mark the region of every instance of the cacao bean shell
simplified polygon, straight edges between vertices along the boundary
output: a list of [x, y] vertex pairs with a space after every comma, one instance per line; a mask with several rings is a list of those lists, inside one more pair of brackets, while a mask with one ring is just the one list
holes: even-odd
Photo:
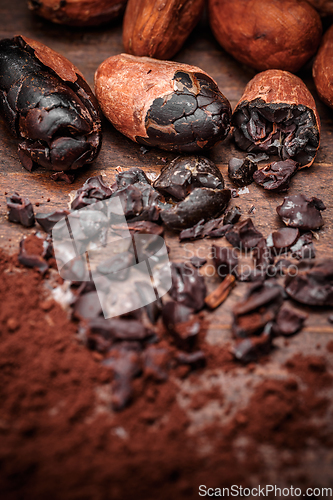
[[225, 138], [228, 134], [231, 114], [230, 103], [219, 90], [215, 81], [206, 73], [197, 67], [170, 61], [161, 61], [150, 58], [122, 54], [108, 58], [100, 65], [95, 74], [95, 85], [96, 95], [103, 112], [115, 128], [135, 142], [145, 145], [159, 147], [163, 149], [182, 152], [193, 152], [212, 147], [217, 142]]
[[199, 20], [204, 6], [204, 0], [129, 0], [125, 12], [123, 27], [123, 42], [126, 52], [138, 56], [147, 56], [159, 59], [171, 59], [181, 48], [187, 38]]
[[239, 61], [261, 71], [268, 69], [281, 69], [293, 72], [297, 72], [315, 53], [321, 40], [322, 26], [319, 14], [305, 1], [287, 0], [227, 0], [209, 0], [209, 16], [212, 30], [217, 40], [224, 49]]
[[234, 111], [232, 119], [234, 137], [237, 144], [241, 149], [254, 152], [265, 152], [269, 154], [278, 154], [283, 160], [291, 158], [299, 163], [301, 168], [311, 166], [315, 158], [320, 143], [320, 121], [313, 96], [301, 79], [291, 73], [280, 70], [267, 70], [256, 75], [247, 85], [241, 98]]

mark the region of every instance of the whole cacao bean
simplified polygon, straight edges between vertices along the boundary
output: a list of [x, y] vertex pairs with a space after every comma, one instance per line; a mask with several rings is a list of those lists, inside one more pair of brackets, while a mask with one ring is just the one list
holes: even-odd
[[313, 163], [319, 146], [320, 136], [320, 123], [314, 99], [302, 80], [289, 72], [278, 70], [269, 70], [258, 74], [248, 83], [243, 94], [234, 111], [232, 121], [234, 128], [234, 137], [237, 145], [242, 149], [250, 152], [263, 152], [273, 155], [278, 155], [284, 160], [291, 158], [300, 164], [299, 168], [308, 167]]
[[139, 56], [147, 56], [162, 59], [171, 59], [181, 48], [183, 44], [199, 20], [204, 6], [204, 0], [129, 0], [126, 8], [123, 26], [123, 42], [126, 52]]
[[324, 18], [329, 17], [331, 18], [333, 15], [333, 1], [331, 0], [307, 0], [310, 5], [317, 10], [317, 11], [320, 15], [320, 16]]
[[69, 25], [84, 26], [97, 25], [108, 22], [121, 14], [125, 8], [126, 0], [28, 0], [28, 8], [38, 15], [56, 23]]
[[322, 101], [332, 108], [333, 108], [333, 26], [331, 26], [325, 34], [325, 35], [314, 62], [313, 69], [313, 76], [317, 91], [319, 96]]
[[210, 147], [227, 136], [230, 126], [231, 108], [229, 102], [219, 90], [214, 80], [206, 73], [197, 67], [170, 61], [161, 61], [144, 57], [137, 57], [125, 54], [121, 54], [109, 58], [100, 65], [95, 74], [95, 85], [96, 95], [104, 114], [119, 131], [137, 143], [180, 152], [194, 152]]
[[275, 69], [281, 69], [293, 72], [297, 72], [316, 51], [320, 42], [322, 31], [322, 26], [319, 14], [305, 1], [300, 0], [242, 0], [209, 0], [209, 11], [210, 23], [214, 34], [220, 45], [236, 59], [258, 70]]
[[48, 169], [59, 171], [75, 169], [93, 161], [99, 152], [101, 144], [101, 124], [97, 102], [90, 88], [77, 68], [64, 57], [38, 42], [22, 36], [0, 41], [0, 111], [14, 136], [20, 138], [19, 157], [24, 167], [31, 172], [34, 162]]

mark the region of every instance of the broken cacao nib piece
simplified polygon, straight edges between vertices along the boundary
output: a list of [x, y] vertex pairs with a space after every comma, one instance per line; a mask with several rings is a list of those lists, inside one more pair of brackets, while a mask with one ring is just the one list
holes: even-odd
[[74, 317], [78, 319], [90, 319], [98, 317], [102, 313], [102, 309], [98, 295], [96, 291], [92, 291], [87, 293], [81, 294], [77, 299], [74, 304], [73, 313]]
[[298, 269], [298, 273], [292, 276], [288, 275], [285, 282], [285, 289], [289, 297], [303, 304], [311, 306], [333, 306], [333, 259], [327, 259], [317, 263], [310, 264], [308, 261], [307, 266], [311, 269]]
[[232, 352], [235, 358], [240, 361], [244, 363], [248, 363], [257, 361], [260, 356], [268, 354], [271, 350], [272, 346], [272, 323], [267, 323], [266, 327], [261, 335], [244, 339], [237, 342], [237, 344], [233, 347]]
[[287, 160], [274, 162], [266, 166], [259, 170], [253, 175], [253, 179], [256, 183], [264, 188], [264, 189], [278, 192], [287, 191], [289, 187], [291, 179], [296, 172], [298, 168], [298, 164], [294, 160], [288, 159]]
[[20, 248], [18, 257], [18, 261], [22, 264], [28, 267], [37, 268], [42, 275], [47, 271], [49, 267], [46, 258], [50, 257], [49, 241], [45, 240], [41, 238], [36, 235], [32, 235], [25, 238], [20, 241]]
[[205, 302], [207, 306], [211, 309], [215, 309], [225, 301], [235, 284], [235, 276], [229, 274], [225, 276], [223, 282], [212, 292], [205, 298]]
[[257, 230], [254, 226], [251, 218], [246, 219], [237, 223], [227, 232], [225, 236], [228, 242], [232, 244], [236, 248], [243, 249], [249, 249], [255, 247], [259, 241], [263, 236], [261, 232]]
[[8, 221], [19, 223], [26, 227], [32, 227], [35, 223], [35, 218], [32, 204], [27, 197], [21, 197], [18, 193], [14, 193], [11, 197], [6, 197], [6, 202], [8, 210]]
[[314, 100], [311, 94], [301, 79], [294, 75], [285, 71], [277, 70], [269, 70], [258, 74], [248, 83], [242, 96], [234, 111], [232, 121], [234, 128], [234, 137], [237, 145], [244, 150], [254, 152], [265, 152], [271, 155], [279, 155], [282, 160], [291, 159], [300, 164], [300, 168], [311, 166], [314, 160], [319, 147], [320, 123]]
[[237, 206], [235, 206], [226, 212], [223, 218], [223, 224], [226, 225], [230, 224], [234, 224], [238, 222], [242, 214], [241, 208]]
[[282, 204], [276, 208], [278, 214], [287, 226], [292, 227], [299, 228], [303, 230], [312, 230], [320, 228], [324, 223], [322, 218], [321, 211], [325, 210], [326, 208], [323, 202], [319, 199], [314, 197], [309, 198], [302, 194], [296, 194], [285, 198]]
[[313, 242], [313, 237], [311, 231], [300, 236], [296, 242], [290, 249], [293, 257], [298, 260], [307, 259], [311, 259], [315, 258], [315, 248]]
[[198, 257], [199, 256], [193, 256], [190, 260], [191, 265], [198, 269], [199, 268], [200, 268], [207, 263], [207, 259]]
[[172, 263], [171, 268], [172, 286], [168, 294], [178, 303], [191, 308], [197, 311], [201, 310], [205, 304], [204, 300], [206, 295], [206, 287], [204, 279], [200, 274], [199, 271], [186, 263]]
[[132, 167], [127, 170], [121, 172], [117, 172], [116, 177], [116, 182], [114, 186], [117, 189], [121, 189], [133, 184], [140, 183], [147, 184], [151, 184], [144, 171], [137, 167]]
[[73, 210], [77, 210], [99, 201], [104, 200], [110, 198], [113, 192], [109, 187], [104, 184], [102, 176], [98, 175], [99, 176], [92, 177], [86, 180], [82, 187], [77, 190], [75, 199], [71, 202], [71, 207]]
[[264, 282], [258, 282], [251, 286], [247, 295], [243, 301], [237, 303], [233, 308], [234, 322], [233, 320], [232, 330], [235, 337], [248, 337], [261, 332], [265, 328], [266, 324], [274, 320], [282, 304], [284, 295], [282, 287], [273, 281], [268, 281]]
[[51, 233], [53, 228], [55, 224], [65, 217], [70, 214], [70, 210], [56, 210], [56, 211], [48, 213], [37, 213], [35, 217], [36, 220], [46, 233]]
[[275, 336], [279, 335], [286, 336], [290, 336], [295, 334], [300, 331], [303, 327], [304, 322], [308, 316], [297, 311], [286, 307], [282, 307], [279, 311], [276, 317], [273, 328], [274, 334]]
[[271, 249], [267, 246], [265, 238], [261, 238], [253, 249], [253, 258], [255, 263], [256, 269], [262, 270], [264, 276], [267, 272], [269, 268], [274, 262], [274, 257], [272, 254]]
[[0, 42], [0, 91], [1, 111], [13, 135], [20, 139], [19, 150], [19, 157], [24, 167], [31, 172], [34, 162], [50, 170], [61, 171], [74, 170], [95, 159], [100, 150], [102, 133], [98, 104], [90, 88], [77, 68], [61, 55], [41, 43], [23, 36], [17, 36], [12, 39], [5, 39]]
[[145, 351], [143, 356], [144, 366], [144, 371], [146, 376], [150, 376], [154, 379], [161, 382], [168, 380], [168, 372], [170, 361], [170, 354], [168, 350], [164, 348], [156, 346], [149, 346]]
[[229, 189], [195, 188], [184, 200], [177, 203], [173, 207], [165, 209], [161, 211], [161, 218], [163, 222], [169, 229], [180, 230], [194, 225], [203, 219], [206, 221], [223, 213], [227, 206], [231, 197], [231, 193]]
[[97, 271], [103, 275], [107, 276], [109, 280], [123, 281], [127, 279], [129, 274], [130, 268], [135, 262], [135, 258], [134, 253], [124, 251], [100, 263], [97, 267]]
[[177, 345], [184, 350], [191, 350], [195, 345], [200, 329], [200, 323], [192, 314], [194, 310], [180, 303], [174, 302], [167, 302], [162, 309], [162, 318], [164, 324], [173, 337]]
[[[168, 150], [188, 153], [210, 148], [217, 142], [224, 139], [229, 132], [231, 112], [230, 103], [220, 91], [214, 80], [206, 73], [197, 67], [170, 61], [161, 61], [145, 57], [137, 57], [125, 54], [110, 57], [101, 64], [95, 73], [95, 88], [97, 97], [103, 112], [116, 129], [134, 141], [145, 146], [154, 146]], [[136, 97], [133, 100], [133, 81], [135, 81]]]
[[232, 274], [236, 276], [237, 274], [238, 256], [233, 248], [221, 247], [216, 245], [212, 245], [212, 250], [213, 260], [218, 276], [224, 279], [228, 275]]
[[224, 225], [224, 221], [223, 217], [215, 219], [212, 219], [207, 222], [204, 221], [204, 219], [200, 220], [197, 224], [192, 227], [185, 229], [180, 233], [179, 238], [181, 242], [188, 239], [193, 240], [202, 238], [206, 237], [211, 238], [216, 238], [223, 237], [226, 233], [232, 226], [231, 224]]
[[288, 227], [284, 227], [270, 234], [267, 239], [267, 245], [269, 248], [273, 247], [277, 250], [281, 250], [283, 251], [287, 250], [294, 245], [299, 236], [299, 230], [296, 228]]
[[163, 235], [164, 231], [164, 230], [163, 226], [161, 226], [153, 222], [149, 221], [129, 221], [126, 225], [126, 231], [127, 229], [133, 234], [139, 233], [142, 234], [146, 234]]
[[224, 189], [224, 182], [222, 174], [213, 162], [205, 157], [193, 156], [187, 157], [179, 157], [175, 159], [168, 165], [162, 168], [160, 175], [153, 184], [154, 188], [166, 195], [170, 195], [177, 200], [184, 200], [189, 193], [196, 187], [203, 187], [215, 189]]
[[136, 281], [135, 286], [136, 290], [142, 301], [142, 303], [148, 304], [144, 306], [146, 312], [149, 320], [152, 324], [156, 323], [160, 315], [161, 311], [161, 301], [157, 300], [153, 302], [149, 302], [151, 294], [151, 286], [147, 282], [143, 281]]
[[58, 181], [62, 181], [68, 183], [66, 184], [71, 184], [73, 183], [75, 179], [75, 175], [74, 174], [70, 174], [63, 171], [59, 172], [55, 172], [50, 176], [51, 180]]
[[249, 158], [247, 156], [245, 159], [231, 158], [228, 164], [228, 175], [231, 181], [237, 186], [242, 187], [251, 184], [253, 181], [253, 176], [257, 169], [257, 164]]

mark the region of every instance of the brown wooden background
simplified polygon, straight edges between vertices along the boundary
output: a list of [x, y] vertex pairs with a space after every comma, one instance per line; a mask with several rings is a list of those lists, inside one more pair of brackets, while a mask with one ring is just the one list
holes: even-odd
[[[5, 193], [17, 192], [30, 198], [33, 204], [40, 203], [36, 211], [44, 212], [67, 206], [69, 192], [78, 188], [88, 177], [101, 173], [106, 174], [106, 181], [113, 182], [116, 166], [127, 168], [134, 166], [142, 167], [146, 172], [158, 172], [163, 165], [175, 155], [155, 149], [143, 154], [140, 147], [121, 135], [105, 120], [103, 124], [104, 130], [104, 139], [101, 153], [91, 168], [83, 169], [72, 185], [50, 180], [50, 173], [39, 169], [30, 174], [21, 165], [17, 156], [17, 142], [8, 132], [4, 123], [0, 120], [0, 247], [12, 252], [17, 252], [19, 239], [36, 229], [28, 230], [18, 225], [8, 222], [6, 214]], [[56, 25], [35, 17], [28, 11], [25, 0], [0, 0], [0, 38], [22, 34], [45, 43], [71, 60], [82, 72], [92, 86], [95, 69], [105, 58], [123, 51], [121, 36], [121, 20], [99, 28], [69, 28]], [[318, 233], [320, 239], [315, 244], [318, 256], [333, 256], [333, 185], [332, 181], [333, 171], [333, 112], [318, 100], [311, 76], [311, 62], [299, 74], [314, 93], [317, 102], [322, 124], [321, 146], [315, 163], [310, 169], [299, 172], [293, 180], [289, 194], [300, 192], [321, 198], [328, 208], [324, 213], [325, 225]], [[207, 22], [204, 18], [175, 58], [178, 61], [199, 66], [216, 80], [221, 90], [230, 101], [233, 108], [242, 94], [245, 85], [255, 74], [254, 70], [245, 67], [235, 61], [220, 48], [210, 32]], [[249, 188], [249, 193], [231, 201], [241, 207], [245, 217], [252, 206], [256, 207], [252, 216], [256, 226], [267, 236], [273, 228], [282, 227], [275, 210], [284, 195], [269, 194], [252, 184]], [[310, 315], [302, 334], [293, 338], [286, 347], [282, 340], [277, 342], [282, 349], [273, 355], [278, 360], [282, 351], [286, 357], [306, 343], [306, 350], [312, 351], [324, 348], [333, 333], [333, 327], [327, 321], [328, 311], [308, 311]], [[246, 284], [236, 286], [228, 301], [213, 313], [206, 313], [210, 323], [208, 341], [220, 344], [230, 339], [230, 309], [235, 300], [243, 294]], [[229, 158], [235, 155], [241, 157], [243, 153], [236, 150], [230, 137], [207, 154], [219, 167], [224, 175], [227, 186], [231, 186], [226, 173]], [[189, 249], [202, 255], [209, 250], [212, 240], [180, 245], [177, 237], [168, 233], [167, 238], [171, 250], [170, 259], [180, 258]], [[211, 278], [209, 288], [219, 282]], [[220, 244], [228, 245], [225, 240], [215, 240]]]

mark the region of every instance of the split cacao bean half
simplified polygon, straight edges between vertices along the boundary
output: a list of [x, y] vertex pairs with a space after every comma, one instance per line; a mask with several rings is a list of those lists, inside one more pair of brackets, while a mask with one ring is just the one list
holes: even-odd
[[103, 112], [115, 128], [135, 142], [141, 144], [179, 152], [193, 152], [212, 147], [216, 143], [226, 137], [230, 128], [231, 110], [230, 103], [220, 91], [214, 80], [206, 73], [197, 67], [179, 63], [134, 56], [125, 54], [121, 54], [109, 58], [100, 65], [95, 75], [95, 85], [96, 95]]
[[289, 72], [278, 70], [268, 70], [256, 75], [247, 85], [244, 92], [233, 113], [232, 122], [234, 129], [234, 136], [236, 143], [240, 148], [249, 152], [264, 152], [270, 155], [279, 155], [282, 160], [292, 159], [300, 164], [300, 168], [310, 166], [314, 160], [320, 143], [320, 122], [314, 99], [302, 80]]
[[56, 23], [77, 26], [86, 26], [97, 25], [108, 22], [117, 17], [125, 10], [126, 0], [28, 0], [28, 8], [38, 15]]
[[209, 0], [209, 14], [212, 30], [217, 40], [224, 49], [239, 61], [261, 71], [268, 69], [281, 69], [293, 72], [297, 72], [315, 53], [321, 40], [322, 28], [320, 16], [306, 1], [300, 0], [249, 0]]
[[63, 171], [77, 168], [94, 160], [99, 152], [101, 144], [101, 124], [97, 102], [90, 88], [77, 68], [61, 55], [41, 43], [22, 36], [0, 41], [0, 111], [14, 136], [19, 138], [19, 157], [24, 167], [31, 172], [34, 162], [50, 170]]
[[171, 59], [181, 48], [187, 38], [199, 20], [204, 6], [204, 0], [129, 0], [126, 8], [123, 26], [123, 42], [126, 52], [138, 56], [147, 56], [159, 59]]
[[324, 103], [333, 108], [333, 26], [331, 26], [325, 34], [321, 45], [314, 62], [313, 69], [313, 76], [317, 91], [320, 98]]

